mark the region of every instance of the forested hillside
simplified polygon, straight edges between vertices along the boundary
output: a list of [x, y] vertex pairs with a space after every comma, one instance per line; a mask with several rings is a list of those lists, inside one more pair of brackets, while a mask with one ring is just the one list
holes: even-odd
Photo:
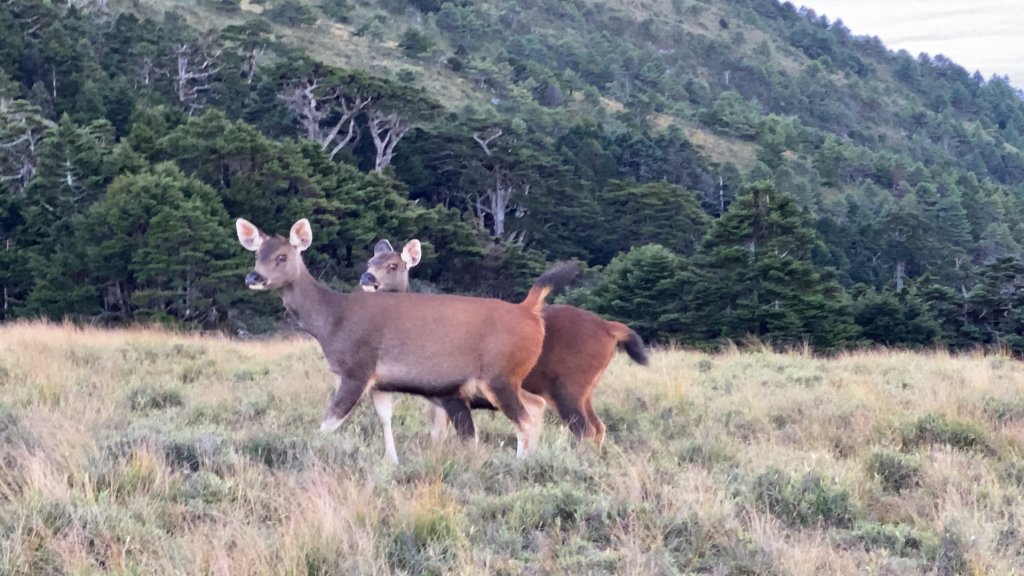
[[424, 240], [424, 264], [413, 275], [436, 289], [517, 298], [546, 261], [576, 257], [593, 268], [568, 300], [629, 323], [649, 339], [704, 345], [753, 335], [780, 344], [811, 343], [821, 349], [868, 344], [1024, 347], [1024, 99], [1004, 78], [985, 79], [944, 58], [890, 52], [878, 39], [854, 37], [839, 21], [769, 0], [517, 0], [510, 2], [407, 0], [201, 0], [2, 1], [1, 7], [0, 82], [0, 281], [3, 319], [44, 316], [108, 323], [157, 321], [188, 326], [266, 329], [280, 313], [272, 298], [247, 295], [241, 283], [250, 258], [234, 241], [231, 219], [241, 216], [277, 233], [305, 215], [314, 223], [316, 240], [308, 261], [316, 275], [336, 287], [351, 285], [376, 238]]

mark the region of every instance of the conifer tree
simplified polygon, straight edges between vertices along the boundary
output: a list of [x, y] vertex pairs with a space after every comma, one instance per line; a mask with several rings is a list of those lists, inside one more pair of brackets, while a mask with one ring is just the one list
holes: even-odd
[[1014, 257], [1000, 257], [980, 269], [980, 280], [968, 296], [968, 308], [971, 322], [979, 328], [981, 337], [985, 343], [997, 346], [1007, 346], [1019, 351], [1024, 349], [1024, 262]]
[[847, 299], [842, 289], [829, 275], [815, 269], [810, 260], [813, 246], [818, 241], [806, 215], [800, 212], [793, 198], [775, 191], [771, 182], [759, 181], [748, 186], [720, 219], [714, 222], [706, 235], [690, 269], [687, 325], [696, 338], [714, 340], [726, 338], [739, 339], [749, 335], [765, 338], [780, 344], [798, 344], [806, 340], [817, 347], [830, 348], [849, 344], [856, 336]]
[[681, 257], [663, 246], [654, 244], [635, 247], [614, 258], [606, 267], [599, 283], [582, 304], [607, 318], [625, 322], [647, 340], [663, 342], [684, 339], [682, 319], [683, 315], [684, 263]]
[[602, 247], [606, 254], [612, 255], [622, 252], [635, 245], [659, 244], [678, 254], [686, 255], [693, 254], [707, 226], [707, 216], [702, 212], [695, 194], [681, 187], [661, 182], [643, 184], [617, 180], [611, 182], [598, 196], [603, 218], [614, 225], [608, 227], [607, 237], [602, 240]]
[[78, 230], [76, 245], [84, 248], [83, 258], [91, 284], [101, 290], [103, 314], [113, 320], [163, 319], [208, 324], [222, 320], [228, 305], [244, 287], [236, 277], [245, 271], [244, 255], [235, 251], [230, 234], [230, 222], [215, 192], [197, 180], [187, 177], [171, 164], [162, 164], [149, 171], [117, 178], [104, 198], [90, 209]]
[[888, 291], [880, 292], [865, 288], [855, 291], [855, 297], [852, 308], [855, 322], [859, 327], [862, 337], [871, 342], [888, 346], [905, 346], [918, 347], [937, 344], [941, 335], [941, 328], [921, 298], [907, 291], [897, 294]]

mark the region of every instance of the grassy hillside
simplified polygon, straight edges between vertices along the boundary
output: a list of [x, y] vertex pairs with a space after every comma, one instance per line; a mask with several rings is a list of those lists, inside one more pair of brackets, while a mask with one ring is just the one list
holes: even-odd
[[[928, 164], [937, 162], [992, 175], [995, 179], [1013, 186], [1012, 172], [1020, 161], [1019, 107], [1011, 102], [1013, 89], [1002, 82], [986, 91], [985, 80], [939, 54], [924, 55], [891, 52], [876, 38], [852, 35], [841, 22], [842, 14], [817, 14], [788, 2], [739, 0], [519, 0], [515, 2], [407, 0], [263, 0], [259, 1], [115, 0], [110, 5], [158, 18], [163, 10], [181, 11], [196, 28], [217, 30], [267, 13], [277, 5], [306, 6], [312, 19], [305, 26], [273, 25], [277, 40], [326, 63], [417, 84], [452, 111], [486, 104], [495, 96], [511, 102], [527, 95], [531, 82], [556, 81], [565, 92], [581, 91], [590, 84], [606, 99], [603, 112], [637, 118], [655, 131], [678, 124], [713, 164], [735, 163], [745, 171], [756, 166], [755, 153], [764, 144], [765, 133], [755, 135], [702, 113], [725, 91], [740, 93], [754, 124], [773, 114], [797, 119], [797, 128], [811, 132], [787, 138], [788, 164], [798, 168], [810, 163], [819, 138], [827, 134], [873, 150], [884, 149]], [[964, 140], [990, 143], [1010, 158], [968, 165], [964, 156], [975, 151]], [[602, 118], [577, 93], [553, 115], [571, 118]], [[431, 39], [432, 48], [416, 56], [402, 50], [403, 33], [413, 28]], [[522, 102], [498, 107], [505, 115], [523, 114]], [[467, 67], [454, 70], [448, 66], [448, 58], [459, 52]], [[644, 65], [655, 65], [657, 78], [643, 75]], [[932, 144], [919, 140], [919, 131], [930, 133]], [[857, 188], [857, 181], [840, 183], [836, 188]]]
[[657, 352], [646, 370], [616, 358], [595, 398], [610, 439], [603, 454], [572, 448], [562, 425], [550, 420], [538, 454], [526, 461], [515, 461], [513, 428], [497, 416], [477, 414], [482, 444], [475, 452], [450, 440], [442, 448], [431, 447], [421, 399], [402, 399], [395, 419], [402, 467], [386, 465], [375, 415], [364, 401], [338, 435], [324, 436], [315, 431], [330, 386], [326, 367], [315, 344], [306, 340], [229, 341], [150, 331], [99, 331], [40, 324], [8, 324], [0, 332], [0, 574], [294, 574], [387, 573], [523, 574], [565, 573], [674, 574], [1008, 574], [1021, 570], [1023, 509], [1018, 495], [1024, 479], [1024, 377], [1018, 363], [1002, 357], [866, 352], [825, 360], [798, 354]]

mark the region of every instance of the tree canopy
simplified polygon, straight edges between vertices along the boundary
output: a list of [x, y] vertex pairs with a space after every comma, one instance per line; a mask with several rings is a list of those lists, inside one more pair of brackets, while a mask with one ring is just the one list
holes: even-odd
[[114, 323], [154, 321], [192, 327], [239, 326], [240, 318], [275, 318], [279, 309], [238, 289], [248, 262], [232, 241], [231, 219], [243, 216], [276, 233], [308, 216], [318, 231], [308, 264], [327, 284], [351, 285], [376, 239], [422, 239], [426, 256], [417, 278], [433, 289], [517, 299], [548, 261], [577, 258], [590, 268], [571, 300], [632, 325], [649, 339], [699, 345], [754, 337], [783, 345], [809, 344], [823, 350], [868, 343], [898, 346], [1000, 346], [1024, 351], [1024, 326], [1017, 318], [1024, 232], [1024, 98], [1005, 78], [974, 75], [942, 55], [911, 57], [790, 3], [719, 0], [702, 3], [674, 2], [655, 18], [641, 17], [625, 4], [515, 0], [510, 8], [483, 2], [265, 2], [258, 11], [238, 2], [202, 2], [185, 12], [140, 1], [128, 6], [13, 0], [1, 4], [0, 90], [0, 319], [42, 316]]

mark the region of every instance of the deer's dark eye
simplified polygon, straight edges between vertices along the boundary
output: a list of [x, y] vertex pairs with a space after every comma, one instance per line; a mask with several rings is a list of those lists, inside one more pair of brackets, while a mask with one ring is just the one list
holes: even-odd
[[287, 259], [287, 255], [283, 254], [281, 254], [276, 256], [276, 260], [278, 263], [282, 263], [286, 261]]
[[388, 268], [391, 271], [396, 271], [398, 267], [397, 264], [396, 264], [393, 263], [389, 265]]

